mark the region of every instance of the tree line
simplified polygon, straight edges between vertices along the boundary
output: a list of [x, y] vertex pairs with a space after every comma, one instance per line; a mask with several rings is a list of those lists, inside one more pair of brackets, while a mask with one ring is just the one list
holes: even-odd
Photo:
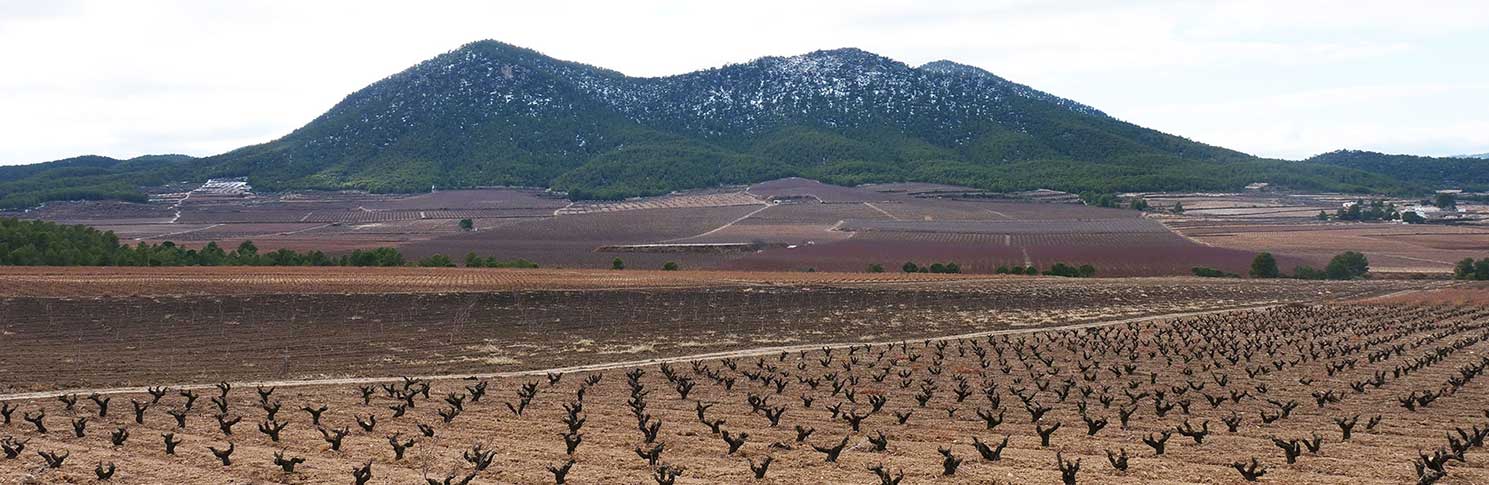
[[[1368, 258], [1360, 252], [1347, 251], [1333, 257], [1323, 270], [1306, 265], [1295, 266], [1292, 276], [1284, 275], [1279, 268], [1274, 256], [1268, 252], [1259, 253], [1254, 257], [1248, 274], [1253, 278], [1267, 279], [1288, 277], [1298, 279], [1321, 280], [1348, 280], [1365, 278], [1369, 271]], [[1206, 277], [1240, 277], [1240, 275], [1208, 267], [1194, 267], [1191, 271], [1195, 276]], [[1486, 259], [1486, 271], [1489, 271], [1489, 259]]]
[[[209, 242], [200, 249], [189, 248], [167, 241], [156, 244], [142, 242], [132, 245], [122, 243], [115, 233], [80, 225], [66, 225], [53, 222], [0, 218], [0, 266], [332, 266], [387, 267], [415, 265], [429, 267], [456, 266], [449, 257], [437, 254], [418, 260], [410, 260], [396, 248], [386, 247], [354, 250], [350, 253], [332, 256], [319, 250], [299, 251], [284, 249], [262, 253], [252, 241], [244, 241], [229, 251], [215, 242]], [[509, 268], [536, 268], [538, 264], [525, 260], [503, 260], [493, 257], [482, 257], [470, 252], [465, 259], [466, 267]]]

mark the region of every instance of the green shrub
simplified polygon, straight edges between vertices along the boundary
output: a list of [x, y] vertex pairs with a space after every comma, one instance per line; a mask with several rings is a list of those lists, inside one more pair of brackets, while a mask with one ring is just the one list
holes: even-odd
[[1191, 271], [1195, 276], [1204, 277], [1239, 277], [1239, 275], [1222, 271], [1217, 269], [1206, 267], [1193, 267]]
[[1269, 252], [1263, 252], [1256, 255], [1251, 263], [1250, 276], [1254, 278], [1276, 278], [1280, 276], [1280, 272], [1275, 259]]

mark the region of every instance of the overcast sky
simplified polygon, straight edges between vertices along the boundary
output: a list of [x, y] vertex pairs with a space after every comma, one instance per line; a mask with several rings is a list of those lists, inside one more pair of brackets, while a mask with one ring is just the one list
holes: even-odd
[[235, 1], [128, 1], [0, 0], [0, 164], [31, 163], [90, 153], [126, 158], [152, 152], [209, 155], [283, 136], [367, 84], [470, 41], [490, 38], [637, 76], [674, 74], [771, 55], [787, 55], [840, 47], [858, 47], [914, 65], [943, 58], [981, 67], [1006, 78], [1091, 105], [1123, 120], [1257, 155], [1295, 159], [1339, 148], [1436, 155], [1489, 152], [1489, 7], [1483, 0], [1407, 2], [1258, 0], [1228, 2], [1154, 1], [922, 1], [579, 2]]

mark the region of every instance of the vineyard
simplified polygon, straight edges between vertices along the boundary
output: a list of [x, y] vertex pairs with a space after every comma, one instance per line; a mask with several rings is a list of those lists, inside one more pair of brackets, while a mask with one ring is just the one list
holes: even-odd
[[[198, 248], [213, 240], [228, 248], [249, 240], [263, 250], [321, 251], [335, 257], [361, 248], [395, 247], [414, 260], [440, 254], [461, 261], [465, 254], [532, 261], [543, 267], [609, 268], [618, 256], [631, 268], [658, 269], [672, 263], [685, 270], [803, 271], [864, 272], [872, 265], [895, 268], [907, 261], [956, 261], [964, 273], [990, 273], [1005, 265], [1091, 264], [1099, 277], [1188, 275], [1195, 266], [1244, 275], [1255, 252], [1272, 251], [1286, 271], [1303, 264], [1318, 266], [1345, 249], [1366, 252], [1379, 269], [1425, 271], [1452, 264], [1446, 257], [1481, 249], [1485, 243], [1475, 229], [1440, 228], [1431, 233], [1401, 228], [1298, 226], [1295, 234], [1289, 225], [1252, 225], [1250, 221], [1158, 214], [1069, 203], [1047, 203], [967, 196], [965, 188], [927, 184], [895, 184], [842, 187], [794, 177], [739, 187], [722, 187], [616, 201], [569, 201], [560, 193], [524, 188], [494, 188], [397, 195], [348, 192], [317, 192], [162, 199], [146, 204], [102, 203], [55, 203], [24, 217], [85, 224], [115, 232], [121, 239]], [[614, 251], [606, 248], [678, 244], [718, 244], [753, 248], [748, 251]], [[1249, 203], [1243, 198], [1210, 201], [1198, 196], [1182, 199], [1197, 212]], [[1252, 201], [1267, 208], [1282, 202]]]
[[[51, 483], [91, 483], [103, 476], [117, 483], [824, 483], [1290, 483], [1480, 483], [1489, 479], [1480, 448], [1489, 428], [1483, 404], [1489, 393], [1477, 378], [1489, 365], [1489, 308], [1391, 303], [1326, 303], [1273, 306], [1160, 318], [1105, 318], [1082, 327], [1035, 329], [982, 324], [873, 335], [857, 342], [846, 335], [784, 343], [777, 347], [647, 363], [630, 354], [611, 355], [610, 365], [547, 371], [470, 373], [472, 378], [413, 377], [319, 382], [243, 382], [235, 355], [195, 363], [236, 384], [142, 372], [134, 390], [6, 396], [0, 476]], [[688, 311], [711, 299], [738, 313], [720, 294], [659, 299], [639, 306]], [[398, 358], [394, 347], [343, 345], [318, 349], [334, 360], [351, 353]], [[140, 342], [132, 324], [120, 324], [114, 337], [85, 332], [76, 341]], [[647, 335], [675, 336], [701, 324], [649, 328], [625, 339], [636, 344]], [[956, 305], [977, 315], [980, 299], [943, 297], [934, 306]], [[239, 301], [223, 312], [238, 319], [267, 309]], [[783, 292], [778, 310], [834, 300], [822, 295], [794, 302]], [[436, 346], [457, 335], [436, 328], [422, 337]], [[887, 300], [885, 293], [865, 293], [845, 307]], [[155, 311], [141, 301], [118, 313]], [[259, 329], [296, 325], [294, 319], [260, 324]], [[438, 319], [459, 321], [462, 310], [453, 309]], [[326, 320], [331, 310], [295, 319]], [[433, 301], [410, 314], [450, 305]], [[770, 302], [744, 303], [769, 310]]]
[[[1048, 279], [1013, 279], [992, 276], [879, 273], [790, 273], [698, 271], [672, 272], [629, 270], [623, 272], [562, 269], [460, 269], [403, 267], [381, 268], [329, 267], [0, 267], [0, 298], [32, 297], [69, 299], [117, 296], [171, 296], [317, 294], [461, 293], [525, 290], [600, 290], [666, 288], [740, 288], [776, 285], [809, 285], [912, 284], [920, 282], [978, 285], [990, 288], [1007, 287], [1037, 288], [1061, 284]], [[1110, 280], [1100, 285], [1121, 288], [1148, 285]], [[1260, 295], [1273, 290], [1256, 289]], [[1245, 289], [1247, 285], [1223, 285]]]
[[481, 373], [691, 355], [767, 346], [900, 339], [1017, 328], [1030, 328], [1219, 309], [1343, 298], [1406, 289], [1403, 283], [1274, 284], [1166, 279], [1073, 281], [1068, 279], [889, 273], [749, 273], [381, 268], [208, 268], [121, 268], [117, 270], [6, 270], [0, 293], [0, 345], [0, 393], [71, 388], [150, 385], [162, 382], [337, 378], [376, 375], [429, 375]]

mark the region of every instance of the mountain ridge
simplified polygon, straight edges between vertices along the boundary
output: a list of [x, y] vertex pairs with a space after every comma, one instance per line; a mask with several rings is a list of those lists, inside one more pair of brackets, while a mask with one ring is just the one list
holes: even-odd
[[1399, 180], [1435, 189], [1455, 188], [1478, 191], [1489, 190], [1489, 160], [1476, 158], [1434, 157], [1399, 154], [1388, 154], [1372, 151], [1347, 149], [1332, 151], [1310, 157], [1303, 162], [1324, 164], [1366, 171], [1384, 175]]
[[[820, 50], [794, 56], [765, 56], [746, 62], [669, 76], [633, 78], [612, 70], [547, 57], [533, 50], [493, 41], [478, 41], [441, 55], [354, 92], [322, 116], [280, 140], [211, 158], [255, 179], [252, 166], [275, 165], [284, 176], [258, 176], [254, 185], [267, 188], [359, 188], [377, 191], [403, 191], [425, 187], [509, 184], [552, 186], [585, 197], [609, 198], [656, 193], [695, 186], [750, 182], [782, 175], [811, 175], [843, 181], [913, 178], [946, 180], [948, 168], [987, 172], [987, 168], [960, 165], [1049, 159], [1066, 161], [1139, 155], [1138, 163], [1172, 165], [1162, 157], [1251, 160], [1255, 157], [1126, 124], [1085, 105], [1017, 84], [972, 67], [938, 62], [923, 70], [856, 48]], [[954, 162], [927, 172], [928, 161]], [[428, 147], [432, 140], [453, 140], [439, 148]], [[1133, 180], [1125, 188], [1147, 184]], [[1127, 177], [1145, 176], [1128, 169]], [[376, 171], [377, 178], [358, 177]]]
[[[86, 197], [116, 196], [125, 185], [240, 175], [263, 190], [346, 189], [393, 192], [492, 185], [546, 186], [569, 192], [575, 198], [618, 198], [797, 175], [847, 185], [869, 182], [916, 181], [952, 183], [994, 190], [1049, 188], [1072, 191], [1226, 190], [1257, 181], [1306, 189], [1358, 192], [1420, 190], [1381, 175], [1341, 165], [1264, 159], [1128, 123], [1087, 105], [1013, 82], [980, 68], [944, 60], [913, 66], [857, 48], [819, 50], [792, 56], [772, 56], [669, 76], [634, 77], [601, 67], [549, 57], [533, 49], [488, 40], [469, 43], [388, 76], [350, 94], [310, 122], [275, 140], [200, 159], [178, 160], [147, 166], [114, 163], [77, 186], [105, 188]], [[27, 188], [19, 181], [0, 185], [0, 208], [61, 195]]]

